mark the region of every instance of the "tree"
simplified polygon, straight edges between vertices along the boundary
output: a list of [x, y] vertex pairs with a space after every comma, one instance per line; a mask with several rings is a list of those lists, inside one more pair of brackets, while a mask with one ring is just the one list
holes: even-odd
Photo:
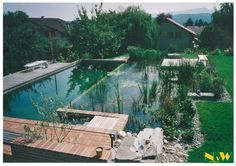
[[125, 49], [129, 46], [136, 46], [144, 48], [151, 48], [155, 46], [156, 30], [156, 25], [153, 20], [150, 14], [148, 14], [143, 10], [142, 10], [138, 7], [134, 6], [130, 6], [124, 11], [120, 13], [121, 17], [120, 21], [118, 26], [119, 26], [121, 31], [124, 31], [124, 39], [122, 44], [122, 48]]
[[203, 31], [200, 37], [201, 41], [201, 46], [204, 47], [211, 49], [220, 48], [224, 49], [229, 47], [233, 47], [233, 4], [231, 3], [224, 3], [220, 5], [220, 10], [215, 10], [215, 11], [212, 15], [212, 21]]
[[193, 22], [191, 18], [189, 18], [185, 24], [185, 26], [193, 26]]
[[197, 26], [199, 25], [199, 23], [198, 19], [196, 19], [194, 25]]
[[33, 60], [41, 59], [47, 56], [48, 48], [48, 41], [34, 24], [28, 21], [28, 15], [21, 11], [12, 12], [4, 13], [3, 20], [3, 49], [4, 57], [3, 55], [4, 63], [4, 75], [10, 73], [15, 72], [23, 68], [23, 65]]
[[155, 44], [156, 30], [156, 26], [150, 14], [148, 14], [142, 10], [138, 7], [132, 6], [127, 8], [123, 11], [118, 13], [114, 11], [104, 12], [102, 9], [102, 4], [98, 5], [95, 5], [91, 11], [91, 18], [87, 15], [89, 15], [86, 9], [82, 7], [82, 8], [78, 10], [78, 17], [71, 24], [69, 31], [69, 38], [73, 46], [73, 51], [77, 52], [79, 56], [81, 56], [86, 53], [91, 54], [93, 58], [105, 58], [117, 55], [123, 52], [125, 52], [128, 46], [136, 46], [146, 48], [152, 48]]
[[198, 26], [203, 26], [203, 24], [204, 24], [202, 19], [199, 19]]
[[160, 24], [165, 21], [166, 18], [172, 18], [172, 15], [168, 13], [169, 14], [162, 13], [158, 15], [157, 15], [155, 19], [155, 21], [159, 24]]
[[91, 55], [95, 58], [103, 58], [107, 57], [111, 55], [117, 55], [118, 50], [120, 47], [121, 41], [120, 36], [117, 35], [114, 31], [114, 26], [109, 26], [111, 25], [107, 23], [112, 20], [116, 18], [114, 18], [114, 14], [113, 12], [105, 13], [102, 11], [102, 4], [100, 4], [100, 6], [95, 5], [93, 9], [91, 11], [92, 17], [90, 18], [88, 17], [88, 13], [86, 9], [82, 7], [82, 8], [78, 10], [78, 17], [71, 24], [69, 32], [69, 39], [73, 45], [73, 51], [77, 52], [80, 56], [81, 56], [86, 53], [92, 54]]

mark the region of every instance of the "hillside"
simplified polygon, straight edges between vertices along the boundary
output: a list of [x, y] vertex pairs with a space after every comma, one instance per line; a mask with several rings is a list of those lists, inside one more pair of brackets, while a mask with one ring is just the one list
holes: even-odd
[[201, 13], [197, 14], [177, 14], [173, 15], [173, 19], [178, 22], [182, 24], [186, 23], [187, 19], [190, 18], [195, 22], [195, 20], [200, 19], [209, 23], [211, 20], [211, 14], [209, 13]]

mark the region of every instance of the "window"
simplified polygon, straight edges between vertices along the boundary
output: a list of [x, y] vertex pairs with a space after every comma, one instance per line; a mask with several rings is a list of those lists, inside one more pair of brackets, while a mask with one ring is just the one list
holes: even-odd
[[173, 32], [167, 32], [167, 39], [173, 39], [174, 37], [174, 36]]
[[181, 38], [181, 32], [175, 32], [175, 40], [180, 40]]

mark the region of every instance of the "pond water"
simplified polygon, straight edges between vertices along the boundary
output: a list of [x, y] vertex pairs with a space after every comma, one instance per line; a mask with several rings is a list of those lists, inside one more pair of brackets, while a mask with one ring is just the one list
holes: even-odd
[[[119, 65], [117, 64], [102, 65], [100, 64], [95, 65], [81, 64], [58, 73], [4, 95], [4, 116], [37, 120], [42, 120], [42, 117], [32, 104], [34, 101], [39, 105], [43, 105], [45, 101], [42, 100], [45, 96], [49, 97], [55, 101], [62, 101], [64, 106], [70, 104], [73, 108], [80, 109], [117, 113], [129, 114], [129, 121], [126, 130], [137, 132], [146, 127], [155, 127], [159, 126], [158, 122], [151, 116], [151, 111], [156, 111], [159, 106], [158, 98], [160, 95], [156, 92], [160, 91], [161, 86], [159, 78], [159, 73], [157, 67], [154, 65], [147, 64], [127, 63], [119, 67], [119, 70], [113, 70]], [[156, 85], [155, 92], [155, 97], [152, 96], [153, 93], [151, 89], [155, 81]], [[84, 92], [95, 84], [94, 88], [84, 95]], [[100, 80], [105, 77], [107, 76], [101, 83], [96, 83]], [[79, 96], [80, 96], [80, 100], [74, 100]]]
[[140, 130], [145, 127], [156, 127], [160, 125], [156, 122], [154, 122], [149, 111], [156, 111], [159, 106], [158, 96], [161, 96], [157, 93], [154, 100], [153, 97], [147, 97], [151, 95], [151, 87], [154, 81], [157, 84], [155, 92], [158, 93], [161, 86], [159, 78], [159, 73], [157, 67], [153, 65], [148, 65], [133, 63], [129, 63], [123, 65], [120, 69], [114, 72], [109, 73], [107, 79], [100, 83], [96, 85], [94, 89], [82, 97], [77, 101], [73, 102], [72, 107], [78, 109], [93, 110], [107, 112], [129, 114], [129, 121], [127, 126], [127, 130], [131, 131], [136, 132]]
[[50, 97], [55, 100], [62, 101], [67, 106], [70, 102], [103, 77], [107, 75], [108, 72], [113, 70], [118, 65], [111, 65], [107, 66], [103, 65], [86, 65], [80, 64], [76, 66], [63, 71], [53, 75], [45, 78], [32, 84], [25, 86], [19, 89], [6, 94], [5, 94], [3, 99], [4, 101], [4, 110], [3, 115], [6, 116], [20, 118], [37, 120], [41, 120], [41, 116], [36, 109], [32, 106], [32, 102], [36, 102], [40, 105], [42, 105], [42, 100], [44, 96]]

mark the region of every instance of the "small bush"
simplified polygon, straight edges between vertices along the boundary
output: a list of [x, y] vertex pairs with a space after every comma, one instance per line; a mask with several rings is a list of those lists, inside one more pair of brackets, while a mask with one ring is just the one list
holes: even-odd
[[83, 59], [91, 59], [92, 57], [93, 56], [89, 53], [85, 53], [81, 55], [80, 58]]
[[153, 49], [145, 49], [147, 50], [137, 47], [131, 46], [127, 48], [130, 58], [130, 60], [135, 61], [145, 60], [150, 61], [156, 61], [160, 60], [160, 55], [158, 51]]
[[150, 50], [148, 49], [144, 51], [144, 57], [142, 57], [148, 60], [155, 60], [153, 61], [158, 60], [160, 59], [160, 57], [159, 52], [157, 50], [151, 49]]
[[215, 77], [212, 82], [212, 91], [215, 95], [216, 98], [220, 98], [222, 95], [224, 91], [223, 84], [224, 86], [224, 81], [219, 77]]
[[191, 64], [187, 62], [182, 62], [178, 68], [178, 80], [179, 84], [185, 84], [183, 85], [190, 86], [192, 84], [194, 76], [195, 69], [192, 65], [191, 67]]
[[186, 114], [192, 118], [195, 114], [196, 112], [194, 108], [193, 107], [191, 99], [187, 99], [181, 102], [180, 103], [179, 105], [180, 111], [184, 113], [185, 114]]
[[134, 61], [143, 59], [144, 54], [144, 50], [140, 48], [132, 46], [129, 46], [127, 49], [130, 57], [131, 58], [129, 59]]
[[175, 127], [169, 126], [165, 126], [163, 127], [164, 135], [170, 138], [171, 139], [178, 138], [179, 137], [179, 133], [176, 129]]
[[219, 48], [215, 49], [215, 50], [212, 54], [212, 55], [217, 56], [223, 55], [223, 51], [220, 49]]
[[157, 96], [157, 85], [158, 85], [157, 81], [154, 80], [152, 83], [152, 85], [150, 91], [150, 98], [151, 100], [155, 100]]
[[64, 57], [61, 55], [57, 57], [57, 61], [62, 62], [64, 62]]
[[184, 131], [181, 136], [182, 136], [182, 139], [184, 142], [191, 143], [193, 142], [195, 132], [193, 131], [195, 130], [189, 129], [185, 131]]
[[204, 70], [199, 74], [197, 79], [199, 80], [198, 86], [200, 90], [200, 91], [205, 92], [209, 92], [211, 88], [212, 81], [211, 79], [211, 75], [209, 74], [208, 73], [206, 70]]
[[162, 59], [168, 56], [168, 51], [166, 49], [165, 51], [161, 51], [160, 54], [160, 58]]
[[69, 52], [68, 55], [67, 60], [68, 62], [72, 62], [78, 60], [78, 58], [79, 58], [77, 53], [73, 52]]
[[192, 118], [192, 117], [187, 114], [184, 114], [184, 112], [180, 119], [179, 125], [180, 127], [189, 128], [193, 127]]
[[178, 86], [178, 98], [177, 96], [178, 100], [178, 101], [182, 101], [186, 100], [188, 91], [188, 88], [184, 85], [182, 84]]

